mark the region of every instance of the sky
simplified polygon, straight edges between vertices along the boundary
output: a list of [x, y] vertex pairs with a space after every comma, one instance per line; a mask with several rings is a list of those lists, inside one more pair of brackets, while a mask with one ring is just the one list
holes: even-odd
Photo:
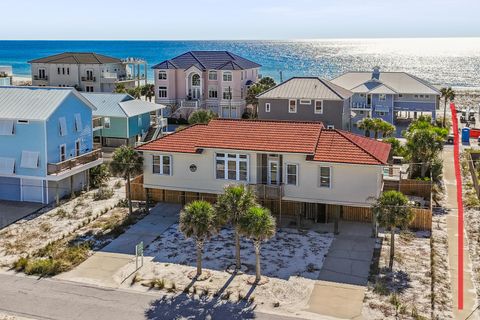
[[40, 40], [44, 39], [131, 40], [204, 40], [293, 39], [425, 37], [480, 37], [480, 0], [267, 0], [177, 0], [173, 1], [157, 0], [84, 0], [77, 1], [57, 0], [0, 0], [1, 13], [0, 26], [0, 40], [27, 39]]

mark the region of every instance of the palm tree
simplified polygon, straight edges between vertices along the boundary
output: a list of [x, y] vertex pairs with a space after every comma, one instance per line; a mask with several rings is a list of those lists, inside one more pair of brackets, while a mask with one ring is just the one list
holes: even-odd
[[380, 226], [386, 228], [390, 228], [390, 252], [389, 269], [392, 270], [394, 257], [395, 234], [396, 228], [405, 228], [414, 218], [414, 214], [408, 202], [408, 198], [401, 192], [391, 190], [383, 193], [381, 195], [376, 201], [372, 208], [374, 215]]
[[110, 165], [111, 170], [114, 175], [119, 175], [123, 177], [126, 181], [127, 185], [127, 196], [129, 208], [129, 213], [132, 214], [131, 189], [130, 178], [139, 175], [143, 170], [143, 159], [132, 147], [128, 146], [122, 146], [115, 150]]
[[146, 97], [146, 100], [147, 98], [150, 103], [154, 94], [154, 84], [145, 84], [145, 85], [141, 87], [141, 95]]
[[202, 273], [202, 254], [205, 241], [217, 232], [218, 228], [218, 224], [216, 222], [215, 211], [212, 205], [208, 202], [201, 200], [196, 200], [186, 205], [180, 214], [179, 221], [179, 230], [188, 238], [192, 238], [196, 241], [197, 261], [197, 266], [196, 277], [199, 277]]
[[378, 122], [379, 132], [380, 130], [383, 134], [382, 137], [385, 138], [391, 135], [395, 132], [396, 129], [394, 125], [388, 122], [381, 119], [378, 119], [382, 121]]
[[365, 135], [366, 137], [370, 137], [370, 131], [373, 130], [375, 126], [374, 119], [368, 117], [359, 121], [357, 125], [360, 130], [364, 130], [365, 131]]
[[236, 266], [237, 271], [241, 268], [240, 247], [240, 239], [239, 222], [242, 216], [244, 216], [249, 209], [257, 205], [255, 195], [251, 188], [242, 184], [238, 185], [229, 185], [224, 188], [224, 193], [218, 197], [218, 199], [215, 208], [220, 221], [224, 223], [230, 223], [234, 229], [235, 233]]
[[122, 83], [117, 83], [115, 86], [114, 94], [115, 93], [127, 93], [127, 91], [125, 85]]
[[443, 127], [445, 127], [446, 123], [445, 124], [446, 119], [446, 115], [447, 101], [448, 99], [451, 103], [453, 101], [455, 97], [455, 93], [453, 89], [450, 87], [443, 87], [445, 88], [441, 88], [440, 93], [441, 91], [441, 96], [444, 100], [444, 108], [443, 123]]
[[256, 259], [256, 273], [255, 282], [259, 282], [261, 279], [260, 254], [260, 247], [262, 242], [271, 238], [275, 235], [276, 229], [276, 225], [274, 217], [271, 214], [269, 210], [260, 206], [256, 206], [250, 208], [241, 218], [239, 221], [239, 226], [240, 232], [248, 238], [252, 239], [254, 244]]
[[192, 113], [188, 118], [189, 125], [190, 124], [199, 124], [197, 123], [204, 124], [208, 124], [209, 121], [217, 117], [217, 116], [213, 111], [200, 109]]

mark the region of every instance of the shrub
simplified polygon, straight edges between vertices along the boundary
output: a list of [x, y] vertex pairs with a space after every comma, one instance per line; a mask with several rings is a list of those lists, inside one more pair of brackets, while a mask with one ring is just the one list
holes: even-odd
[[91, 167], [89, 176], [90, 180], [90, 187], [94, 188], [98, 188], [105, 185], [108, 180], [110, 173], [107, 165], [106, 164], [102, 164], [100, 165], [92, 168]]
[[114, 192], [113, 190], [109, 188], [102, 187], [98, 189], [98, 190], [94, 195], [94, 201], [105, 200], [109, 199], [114, 196]]
[[480, 201], [476, 195], [475, 193], [468, 193], [465, 198], [464, 200], [464, 204], [466, 208], [470, 209], [472, 208], [476, 208], [480, 207]]
[[60, 262], [50, 258], [45, 259], [44, 257], [39, 259], [31, 260], [26, 266], [24, 270], [27, 275], [51, 276], [55, 275], [61, 272]]
[[21, 258], [14, 262], [12, 266], [15, 271], [19, 272], [24, 271], [29, 261], [29, 258], [25, 257], [21, 257]]

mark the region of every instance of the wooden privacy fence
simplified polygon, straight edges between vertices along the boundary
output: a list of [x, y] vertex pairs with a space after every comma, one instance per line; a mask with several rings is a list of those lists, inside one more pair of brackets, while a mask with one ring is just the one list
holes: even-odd
[[480, 188], [478, 179], [477, 172], [474, 162], [475, 161], [480, 161], [480, 153], [476, 153], [466, 152], [468, 165], [470, 173], [472, 178], [473, 184], [473, 186], [476, 192], [478, 198], [480, 199]]
[[[326, 204], [322, 209], [320, 204], [293, 201], [266, 199], [259, 199], [260, 204], [269, 209], [275, 215], [280, 215], [284, 218], [290, 218], [295, 219], [300, 215], [304, 218], [314, 220], [321, 223], [326, 222], [331, 222], [338, 212], [340, 218], [346, 221], [352, 221], [370, 223], [372, 222], [372, 212], [371, 208], [334, 205]], [[204, 200], [213, 204], [216, 202], [218, 195], [209, 193], [202, 193], [160, 189], [150, 189], [146, 190], [143, 185], [143, 176], [139, 176], [131, 180], [131, 191], [133, 200], [146, 201], [148, 192], [149, 201], [174, 203], [183, 205], [195, 200]], [[432, 226], [432, 214], [430, 209], [413, 208], [416, 217], [410, 225], [411, 228], [421, 230], [431, 230]]]
[[422, 197], [426, 200], [430, 201], [431, 195], [432, 185], [431, 181], [425, 181], [413, 179], [401, 179], [399, 185], [399, 191], [406, 195]]

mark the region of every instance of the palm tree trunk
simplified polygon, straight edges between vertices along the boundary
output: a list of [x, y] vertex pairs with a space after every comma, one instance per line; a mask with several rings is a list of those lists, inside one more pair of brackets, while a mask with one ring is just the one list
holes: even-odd
[[390, 235], [391, 233], [390, 240], [390, 253], [389, 268], [391, 272], [393, 268], [394, 254], [395, 236], [395, 227], [391, 227]]
[[370, 131], [369, 130], [365, 130], [365, 137], [370, 137]]
[[241, 269], [241, 265], [240, 250], [240, 237], [238, 227], [235, 227], [235, 238], [236, 262], [236, 269], [239, 270]]
[[374, 132], [374, 139], [378, 139], [378, 132], [376, 129]]
[[444, 111], [443, 120], [443, 126], [445, 129], [446, 121], [446, 114], [447, 102], [447, 98], [445, 97]]
[[199, 239], [198, 238], [196, 242], [197, 252], [197, 277], [201, 275], [202, 273], [202, 256], [204, 241]]
[[131, 215], [133, 211], [132, 209], [131, 192], [130, 174], [131, 173], [127, 173], [127, 195], [129, 210], [129, 215]]
[[255, 241], [254, 243], [256, 259], [256, 282], [259, 282], [261, 279], [261, 274], [260, 255], [260, 241]]

